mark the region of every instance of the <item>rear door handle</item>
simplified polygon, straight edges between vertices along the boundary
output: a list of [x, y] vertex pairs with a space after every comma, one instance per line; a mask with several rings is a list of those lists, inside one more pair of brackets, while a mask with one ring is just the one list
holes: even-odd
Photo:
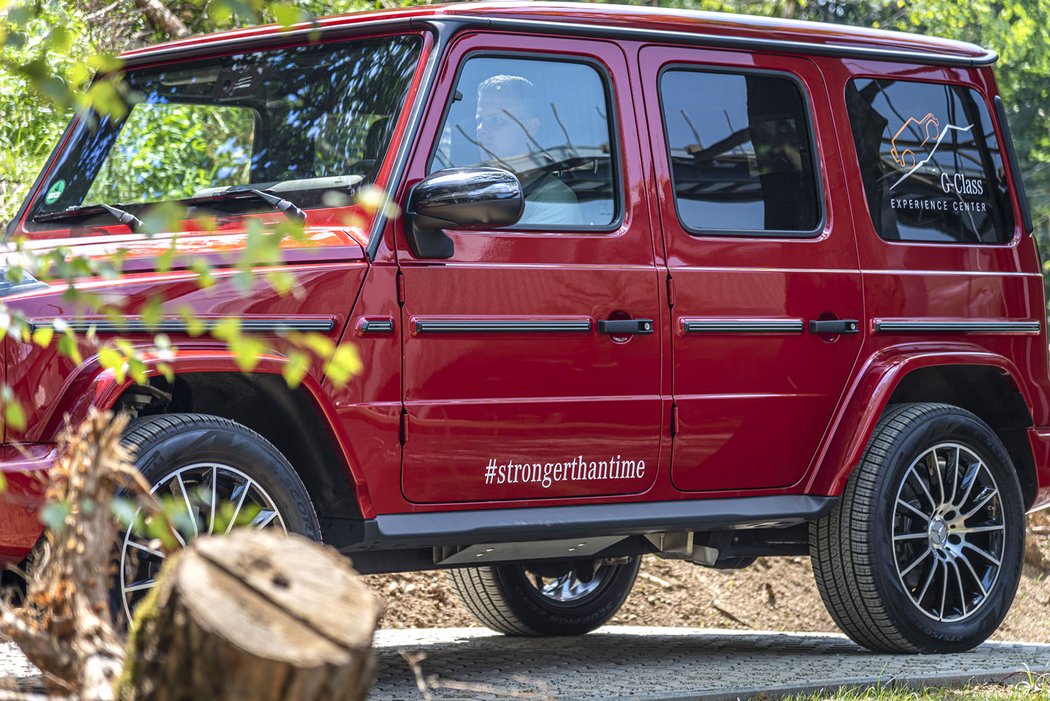
[[627, 319], [623, 320], [598, 320], [598, 329], [599, 333], [614, 335], [649, 334], [654, 333], [654, 323], [652, 319]]
[[811, 320], [809, 323], [809, 329], [812, 334], [857, 334], [860, 330], [859, 321], [852, 319], [843, 319], [839, 320]]

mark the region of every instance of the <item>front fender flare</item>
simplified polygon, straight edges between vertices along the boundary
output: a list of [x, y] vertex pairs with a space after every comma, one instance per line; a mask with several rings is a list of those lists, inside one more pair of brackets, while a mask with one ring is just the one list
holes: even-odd
[[[129, 377], [119, 381], [112, 370], [103, 368], [95, 355], [85, 361], [67, 380], [60, 396], [36, 440], [54, 443], [65, 422], [75, 425], [86, 418], [91, 407], [111, 411], [123, 393], [135, 384]], [[300, 385], [325, 423], [336, 445], [348, 477], [354, 488], [359, 507], [364, 518], [374, 517], [374, 510], [364, 477], [360, 469], [351, 458], [352, 452], [350, 441], [340, 426], [335, 410], [317, 379], [307, 373]], [[167, 364], [176, 374], [203, 373], [242, 373], [233, 354], [229, 350], [180, 350], [171, 358], [161, 359], [145, 355], [143, 359], [148, 377], [161, 376], [159, 364]], [[275, 354], [266, 354], [259, 357], [257, 365], [250, 374], [280, 375], [288, 362], [288, 358]]]

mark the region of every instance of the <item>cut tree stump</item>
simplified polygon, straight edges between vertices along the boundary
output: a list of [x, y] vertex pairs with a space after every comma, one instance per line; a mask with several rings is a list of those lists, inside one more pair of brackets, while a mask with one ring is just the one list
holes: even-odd
[[199, 538], [169, 560], [156, 587], [136, 613], [118, 694], [121, 699], [267, 701], [364, 700], [374, 678], [374, 662], [370, 644], [382, 606], [355, 574], [347, 560], [333, 550], [300, 537], [244, 530], [226, 536]]

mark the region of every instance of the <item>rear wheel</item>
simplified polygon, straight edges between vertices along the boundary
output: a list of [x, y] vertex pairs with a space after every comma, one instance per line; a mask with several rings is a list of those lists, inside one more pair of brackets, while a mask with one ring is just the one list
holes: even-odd
[[923, 403], [896, 406], [887, 411], [877, 426], [860, 465], [850, 477], [838, 506], [811, 528], [811, 551], [817, 584], [829, 612], [844, 632], [857, 642], [873, 650], [893, 652], [949, 652], [967, 650], [985, 641], [1004, 619], [1016, 591], [1022, 567], [1024, 543], [1023, 505], [1017, 476], [1008, 453], [995, 433], [975, 415], [951, 405]]
[[[255, 529], [270, 529], [297, 533], [320, 541], [320, 529], [315, 511], [305, 487], [293, 468], [279, 451], [263, 437], [240, 424], [218, 417], [200, 414], [170, 414], [138, 419], [130, 423], [123, 437], [124, 444], [135, 449], [135, 465], [152, 486], [154, 496], [173, 498], [176, 522], [184, 524], [175, 538], [183, 545], [195, 536], [229, 532], [236, 522]], [[113, 590], [115, 615], [130, 616], [134, 607], [156, 583], [156, 577], [164, 562], [164, 554], [151, 547], [148, 537], [128, 532], [121, 535], [117, 579]]]
[[449, 572], [451, 582], [465, 606], [480, 622], [492, 629], [509, 635], [530, 636], [581, 635], [600, 627], [615, 615], [629, 594], [638, 573], [640, 558], [636, 556], [615, 561], [597, 560], [566, 562], [534, 562], [521, 565], [509, 565], [456, 569]]

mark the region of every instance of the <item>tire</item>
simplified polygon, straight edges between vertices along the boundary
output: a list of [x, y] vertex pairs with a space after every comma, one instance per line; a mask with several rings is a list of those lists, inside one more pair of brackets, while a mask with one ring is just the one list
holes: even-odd
[[[568, 563], [537, 562], [526, 565], [505, 565], [456, 569], [449, 572], [450, 581], [466, 608], [484, 625], [495, 631], [516, 636], [553, 636], [585, 634], [602, 626], [619, 610], [632, 589], [640, 564], [640, 557], [634, 555], [624, 564], [604, 564], [593, 560]], [[538, 585], [545, 580], [546, 588], [546, 592]]]
[[[321, 533], [316, 512], [304, 484], [286, 458], [266, 439], [244, 426], [226, 419], [210, 415], [185, 413], [144, 417], [131, 421], [122, 438], [123, 445], [134, 450], [135, 465], [159, 495], [172, 494], [177, 505], [184, 500], [196, 514], [194, 531], [204, 534], [223, 527], [221, 507], [218, 520], [215, 511], [209, 508], [211, 482], [215, 483], [216, 504], [231, 501], [230, 520], [235, 509], [245, 517], [258, 510], [250, 525], [261, 528], [281, 528], [320, 541]], [[133, 587], [149, 581], [163, 563], [159, 557], [129, 543], [145, 544], [145, 539], [131, 534], [121, 534], [117, 555], [117, 579], [113, 588], [113, 610], [118, 619], [128, 613], [147, 590], [125, 591], [125, 587]], [[192, 531], [181, 537], [185, 540], [194, 535]]]
[[919, 403], [890, 406], [878, 423], [861, 462], [847, 482], [841, 499], [832, 512], [810, 526], [810, 545], [815, 577], [822, 599], [835, 622], [855, 642], [874, 651], [898, 653], [962, 652], [983, 643], [1002, 622], [1014, 598], [1022, 569], [1024, 544], [1024, 508], [1016, 471], [1003, 444], [988, 425], [968, 411], [947, 404]]

